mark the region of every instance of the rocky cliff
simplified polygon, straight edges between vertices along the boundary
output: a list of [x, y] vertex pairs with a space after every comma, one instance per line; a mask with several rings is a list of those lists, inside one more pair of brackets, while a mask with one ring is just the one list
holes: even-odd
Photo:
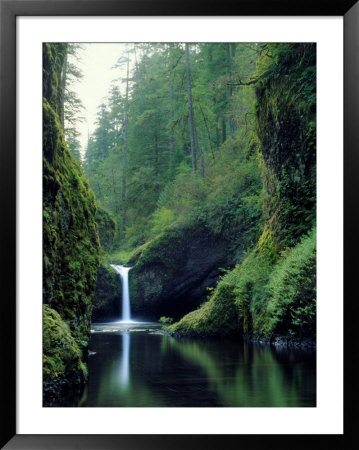
[[[90, 329], [92, 308], [92, 300], [98, 264], [99, 243], [95, 219], [96, 211], [95, 200], [79, 165], [71, 155], [65, 142], [60, 119], [63, 106], [61, 77], [63, 64], [67, 49], [67, 44], [45, 44], [43, 46], [43, 302], [46, 306], [44, 312], [44, 329], [46, 333], [44, 340], [44, 404], [50, 396], [60, 396], [70, 387], [80, 386], [86, 377], [85, 366]], [[71, 352], [60, 353], [54, 358], [53, 351], [56, 346], [62, 346], [65, 340], [68, 344], [71, 340]], [[69, 365], [71, 365], [71, 379], [67, 377]], [[77, 362], [73, 365], [74, 361], [70, 354], [74, 355]], [[51, 392], [47, 388], [51, 384]]]
[[220, 273], [219, 268], [228, 264], [229, 260], [226, 242], [214, 235], [207, 228], [194, 228], [168, 230], [144, 246], [136, 257], [137, 261], [130, 273], [130, 284], [133, 313], [139, 316], [157, 319], [163, 315], [178, 318], [187, 312], [195, 308], [206, 299], [208, 293], [207, 288], [214, 285]]

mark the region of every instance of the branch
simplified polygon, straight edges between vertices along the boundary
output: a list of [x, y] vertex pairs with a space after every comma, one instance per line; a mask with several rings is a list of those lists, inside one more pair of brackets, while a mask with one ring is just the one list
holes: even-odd
[[258, 82], [261, 77], [257, 77], [259, 78], [252, 79], [246, 82], [242, 81], [243, 80], [238, 79], [238, 82], [234, 83], [226, 83], [227, 86], [246, 86], [250, 85], [255, 84]]

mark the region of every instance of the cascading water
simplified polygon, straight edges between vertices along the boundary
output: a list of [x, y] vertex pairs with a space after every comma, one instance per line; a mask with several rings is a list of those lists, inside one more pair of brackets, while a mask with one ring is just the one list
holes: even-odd
[[128, 274], [131, 268], [119, 265], [115, 265], [111, 264], [114, 269], [120, 276], [122, 284], [122, 317], [121, 322], [131, 322], [130, 299], [129, 289]]

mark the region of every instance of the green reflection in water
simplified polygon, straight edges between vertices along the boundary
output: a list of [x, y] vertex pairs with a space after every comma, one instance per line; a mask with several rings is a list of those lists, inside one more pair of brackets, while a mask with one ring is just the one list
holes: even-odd
[[89, 383], [78, 405], [84, 407], [207, 407], [224, 406], [228, 407], [281, 406], [315, 406], [315, 355], [301, 352], [280, 351], [264, 346], [258, 346], [230, 340], [177, 340], [171, 337], [152, 333], [148, 330], [134, 330], [130, 332], [113, 329], [92, 335], [90, 346], [92, 354], [89, 359]]
[[209, 341], [177, 340], [169, 338], [164, 338], [161, 345], [161, 350], [164, 354], [169, 351], [176, 351], [191, 364], [195, 364], [205, 371], [210, 389], [217, 394], [221, 405], [231, 407], [237, 406], [250, 407], [268, 407], [315, 406], [315, 385], [314, 354], [310, 355], [297, 351], [277, 350], [267, 346], [254, 345], [241, 342], [232, 343], [224, 341]]

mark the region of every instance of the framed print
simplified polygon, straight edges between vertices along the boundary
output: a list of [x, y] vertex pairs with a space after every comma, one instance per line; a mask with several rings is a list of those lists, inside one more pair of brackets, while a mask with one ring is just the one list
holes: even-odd
[[[207, 448], [272, 445], [277, 447], [325, 445], [329, 448], [345, 447], [353, 431], [354, 417], [348, 414], [356, 374], [351, 346], [356, 303], [348, 301], [355, 280], [357, 135], [358, 103], [358, 5], [354, 1], [333, 5], [303, 3], [296, 6], [278, 2], [203, 7], [188, 2], [64, 1], [12, 1], [1, 1], [1, 177], [5, 214], [2, 222], [4, 263], [3, 338], [3, 407], [6, 413], [1, 435], [3, 448]], [[343, 280], [348, 298], [343, 309]]]

